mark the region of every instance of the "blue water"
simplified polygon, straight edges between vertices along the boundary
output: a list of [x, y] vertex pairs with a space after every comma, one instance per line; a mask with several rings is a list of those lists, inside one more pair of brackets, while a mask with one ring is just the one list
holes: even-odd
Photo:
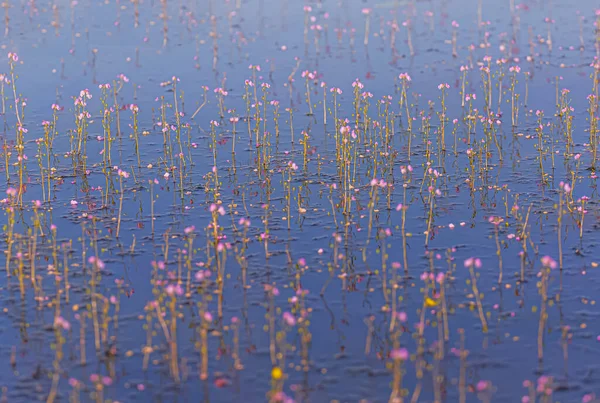
[[[56, 401], [73, 400], [78, 380], [80, 401], [100, 401], [91, 374], [109, 377], [101, 395], [105, 401], [268, 401], [273, 387], [268, 326], [270, 314], [287, 341], [275, 347], [286, 356], [281, 390], [294, 401], [388, 401], [392, 390], [391, 351], [395, 347], [382, 281], [382, 244], [388, 253], [386, 289], [391, 290], [392, 262], [399, 262], [396, 306], [408, 316], [398, 340], [412, 356], [403, 366], [404, 401], [459, 401], [461, 362], [451, 349], [460, 347], [460, 328], [465, 332], [466, 401], [518, 401], [528, 393], [522, 382], [552, 376], [553, 401], [578, 401], [600, 391], [596, 356], [599, 352], [596, 304], [597, 189], [589, 143], [588, 96], [592, 90], [591, 63], [596, 54], [593, 1], [522, 2], [511, 15], [508, 1], [482, 5], [482, 27], [478, 26], [478, 1], [383, 2], [331, 1], [304, 3], [253, 0], [217, 1], [140, 2], [136, 27], [133, 2], [24, 3], [8, 8], [9, 21], [2, 49], [18, 53], [16, 92], [26, 100], [25, 116], [28, 183], [24, 197], [26, 208], [17, 212], [10, 270], [17, 270], [16, 250], [26, 253], [25, 271], [29, 274], [33, 200], [43, 200], [35, 139], [43, 137], [42, 120], [52, 120], [51, 104], [61, 104], [54, 145], [56, 176], [51, 198], [41, 207], [43, 236], [38, 235], [36, 262], [39, 288], [37, 296], [28, 278], [25, 295], [20, 294], [17, 277], [2, 270], [0, 285], [0, 385], [8, 402], [46, 401], [53, 388], [56, 296], [50, 224], [57, 225], [56, 245], [69, 243], [69, 300], [61, 293], [61, 314], [69, 323], [59, 367]], [[465, 92], [478, 94], [473, 106], [484, 111], [482, 77], [476, 63], [487, 56], [508, 58], [508, 66], [519, 65], [519, 125], [511, 127], [507, 66], [498, 136], [503, 157], [491, 143], [486, 176], [478, 169], [474, 190], [469, 185], [468, 145], [459, 140], [455, 155], [451, 121], [446, 126], [447, 153], [438, 152], [436, 132], [441, 101], [438, 84], [449, 83], [445, 104], [449, 120], [459, 118], [458, 137], [467, 137], [461, 98], [461, 65], [471, 65]], [[393, 174], [385, 170], [385, 155], [374, 175], [373, 143], [358, 146], [353, 210], [345, 217], [340, 207], [342, 184], [337, 172], [332, 95], [327, 91], [328, 123], [323, 122], [323, 91], [310, 82], [314, 115], [310, 116], [301, 72], [316, 71], [319, 83], [341, 88], [338, 115], [354, 122], [352, 82], [358, 78], [372, 95], [368, 115], [380, 121], [376, 101], [389, 94], [395, 123], [391, 145]], [[213, 273], [208, 283], [192, 282], [190, 295], [177, 297], [177, 337], [180, 383], [169, 373], [167, 340], [149, 302], [169, 300], [157, 281], [178, 270], [178, 248], [187, 248], [184, 229], [194, 225], [193, 273], [206, 262]], [[222, 318], [218, 318], [214, 262], [207, 258], [213, 162], [211, 120], [217, 121], [219, 198], [227, 213], [218, 219], [229, 242], [242, 246], [233, 226], [242, 217], [250, 218], [246, 289], [233, 248], [226, 255]], [[99, 84], [117, 85], [120, 73], [129, 78], [116, 95], [119, 106], [139, 105], [140, 168], [134, 148], [132, 113], [127, 107], [119, 111], [121, 134], [113, 144], [112, 163], [127, 171], [119, 238], [115, 238], [120, 195], [103, 200], [106, 178], [102, 165], [103, 132]], [[249, 136], [244, 81], [254, 76], [248, 65], [261, 65], [256, 80], [270, 85], [267, 100], [280, 102], [279, 136], [270, 138], [270, 169], [259, 172], [254, 132]], [[92, 238], [97, 238], [98, 254], [105, 263], [96, 292], [119, 299], [118, 328], [109, 320], [109, 352], [96, 351], [91, 317], [84, 330], [86, 365], [81, 365], [80, 315], [89, 310], [90, 257], [96, 254]], [[540, 257], [548, 255], [558, 260], [558, 182], [569, 181], [577, 165], [573, 199], [589, 196], [581, 240], [575, 212], [565, 212], [561, 223], [563, 268], [549, 272], [547, 320], [543, 328], [543, 360], [538, 359]], [[160, 122], [161, 97], [174, 106], [172, 85], [160, 86], [176, 76], [181, 122], [191, 126], [181, 132], [186, 164], [181, 187], [177, 168], [168, 178]], [[426, 308], [423, 339], [417, 330], [424, 299], [422, 273], [431, 269], [448, 274], [445, 286], [449, 331], [442, 360], [435, 358], [439, 333], [435, 307]], [[558, 126], [545, 128], [545, 181], [539, 171], [535, 110], [545, 110], [544, 124], [557, 124], [555, 77], [560, 77], [559, 89], [568, 88], [573, 111], [573, 148], [565, 158], [566, 144]], [[87, 142], [87, 176], [72, 167], [70, 133], [75, 127], [72, 99], [87, 87], [92, 94]], [[432, 235], [426, 245], [429, 177], [422, 185], [426, 159], [420, 113], [431, 114], [432, 166], [440, 172]], [[523, 218], [531, 205], [525, 282], [521, 282], [521, 243], [514, 239], [518, 225], [510, 210], [517, 198]], [[490, 331], [483, 332], [464, 259], [473, 256], [483, 260], [476, 279]], [[282, 320], [300, 283], [305, 295], [306, 322], [291, 327]], [[401, 72], [411, 75], [408, 97], [414, 120], [409, 161], [406, 113], [398, 105]], [[16, 121], [12, 88], [7, 83], [2, 140], [14, 146]], [[237, 123], [235, 169], [231, 150], [233, 125], [219, 114], [217, 87], [226, 89], [225, 107], [243, 118]], [[388, 210], [386, 189], [370, 214], [370, 180], [375, 176], [393, 181]], [[208, 325], [209, 379], [200, 380], [199, 329]], [[289, 160], [300, 166], [292, 178], [292, 221], [288, 231], [285, 170]], [[487, 217], [503, 216], [499, 231], [504, 278], [500, 286], [495, 232]], [[152, 349], [147, 369], [143, 370], [146, 314], [151, 316]], [[405, 277], [401, 212], [395, 211], [398, 203], [407, 203], [405, 231], [408, 269]], [[310, 5], [309, 24], [322, 26], [317, 46], [310, 26], [305, 44], [305, 5]], [[235, 368], [233, 318], [239, 319], [239, 368]], [[404, 20], [411, 18], [414, 56], [410, 56]], [[164, 261], [166, 238], [170, 249], [165, 270], [153, 270], [152, 261]], [[2, 181], [2, 193], [17, 182], [17, 167], [10, 167], [10, 183]], [[371, 8], [369, 42], [365, 45], [365, 7]], [[452, 21], [457, 21], [457, 58], [452, 52]], [[275, 133], [272, 105], [268, 105], [267, 132]], [[154, 181], [154, 234], [151, 223], [150, 181]], [[498, 109], [498, 75], [494, 76], [493, 111]], [[208, 103], [191, 119], [203, 100], [202, 86], [208, 86]], [[310, 135], [305, 165], [301, 132]], [[392, 50], [390, 28], [395, 18], [399, 26]], [[303, 362], [302, 331], [311, 332]], [[269, 226], [268, 253], [259, 235]], [[411, 164], [415, 171], [403, 178], [400, 167]], [[172, 106], [167, 108], [167, 122], [176, 124]], [[63, 273], [64, 252], [58, 251], [59, 271]], [[264, 285], [279, 289], [272, 300]], [[210, 322], [199, 317], [206, 309], [213, 315]], [[112, 186], [119, 189], [119, 178], [113, 171]], [[482, 124], [472, 136], [481, 142]], [[387, 228], [391, 234], [385, 239], [378, 234]], [[342, 236], [337, 250], [333, 233]], [[338, 261], [332, 277], [328, 271]]]

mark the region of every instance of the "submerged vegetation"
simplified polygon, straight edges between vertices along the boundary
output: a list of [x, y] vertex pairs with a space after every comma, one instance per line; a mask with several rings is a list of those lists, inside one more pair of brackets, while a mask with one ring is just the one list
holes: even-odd
[[598, 222], [597, 173], [599, 137], [600, 11], [585, 1], [576, 12], [568, 1], [507, 1], [508, 8], [478, 0], [376, 3], [364, 8], [353, 2], [224, 1], [122, 1], [60, 3], [50, 0], [5, 4], [5, 73], [0, 76], [2, 158], [3, 260], [0, 306], [1, 401], [125, 402], [143, 400], [261, 401], [522, 402], [595, 401], [600, 382], [595, 359], [600, 354], [596, 305]]

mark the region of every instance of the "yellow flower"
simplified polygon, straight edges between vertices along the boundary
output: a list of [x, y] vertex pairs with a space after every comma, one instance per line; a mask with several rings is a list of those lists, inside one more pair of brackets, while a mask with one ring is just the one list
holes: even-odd
[[272, 370], [271, 375], [274, 380], [278, 380], [282, 378], [283, 374], [282, 370], [278, 367], [274, 367]]
[[438, 305], [438, 301], [435, 300], [429, 297], [426, 297], [425, 299], [425, 303], [426, 307], [433, 307]]

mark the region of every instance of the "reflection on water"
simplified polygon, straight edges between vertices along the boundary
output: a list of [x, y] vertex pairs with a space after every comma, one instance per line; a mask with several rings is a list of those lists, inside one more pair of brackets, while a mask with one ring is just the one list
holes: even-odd
[[215, 401], [485, 401], [594, 401], [598, 388], [596, 302], [597, 187], [599, 13], [591, 1], [578, 2], [390, 1], [131, 1], [4, 2], [4, 67], [0, 82], [4, 229], [0, 308], [1, 401]]

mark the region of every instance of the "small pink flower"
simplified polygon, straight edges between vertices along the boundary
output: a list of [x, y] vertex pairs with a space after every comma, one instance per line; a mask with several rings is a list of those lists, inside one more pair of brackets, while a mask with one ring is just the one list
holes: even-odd
[[64, 330], [68, 330], [71, 328], [70, 323], [61, 316], [59, 316], [55, 318], [54, 325], [55, 328], [61, 328]]
[[390, 353], [390, 357], [394, 360], [399, 360], [404, 361], [408, 360], [409, 356], [408, 350], [404, 348], [400, 348], [398, 349], [393, 349]]
[[293, 315], [289, 312], [284, 312], [283, 317], [283, 319], [287, 325], [292, 327], [295, 326], [296, 322], [296, 320]]
[[476, 387], [477, 391], [481, 392], [486, 390], [489, 386], [489, 382], [487, 381], [480, 380], [477, 384]]
[[472, 257], [468, 258], [464, 261], [464, 267], [468, 268], [470, 267], [481, 268], [481, 261], [479, 258], [475, 258]]
[[542, 257], [541, 260], [542, 264], [546, 267], [548, 267], [552, 269], [556, 269], [558, 266], [556, 261], [551, 257], [546, 255], [547, 256]]

